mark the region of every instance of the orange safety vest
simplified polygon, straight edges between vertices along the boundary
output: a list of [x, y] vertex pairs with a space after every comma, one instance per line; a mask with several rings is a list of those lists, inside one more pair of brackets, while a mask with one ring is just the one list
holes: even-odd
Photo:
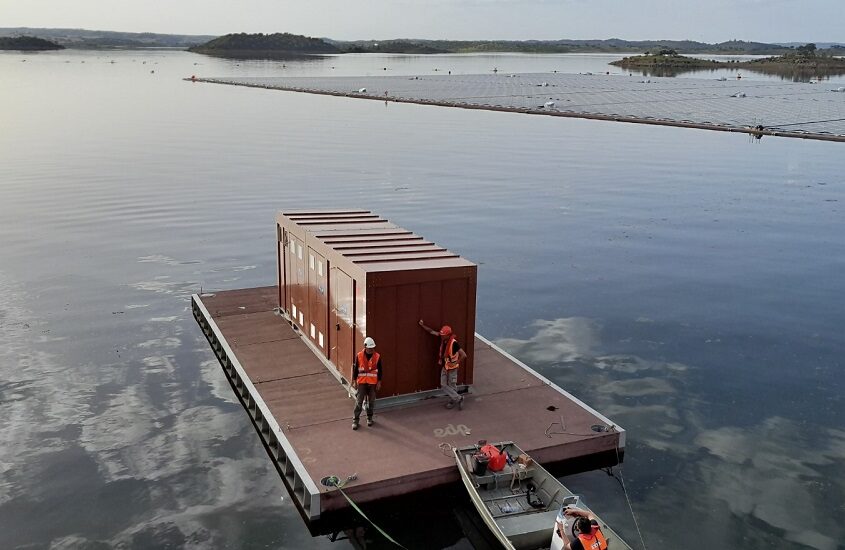
[[450, 336], [449, 340], [445, 344], [441, 342], [440, 354], [443, 360], [443, 364], [446, 370], [451, 370], [459, 367], [459, 353], [453, 353], [453, 345], [456, 341], [455, 336]]
[[378, 352], [374, 352], [368, 360], [365, 352], [362, 350], [357, 353], [358, 375], [356, 381], [359, 384], [369, 384], [376, 385], [378, 382], [378, 369], [377, 369], [380, 356]]
[[592, 528], [592, 532], [589, 536], [578, 532], [578, 538], [581, 542], [584, 550], [607, 550], [607, 542], [598, 526], [593, 524]]

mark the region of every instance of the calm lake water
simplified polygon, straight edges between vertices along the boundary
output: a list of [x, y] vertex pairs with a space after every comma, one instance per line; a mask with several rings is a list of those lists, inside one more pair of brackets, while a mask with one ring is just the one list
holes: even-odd
[[[348, 56], [304, 62], [235, 62], [170, 51], [66, 52], [43, 54], [0, 53], [0, 548], [349, 548], [351, 543], [310, 536], [189, 311], [190, 293], [273, 284], [275, 265], [273, 215], [279, 208], [366, 207], [479, 263], [477, 330], [629, 430], [623, 478], [649, 548], [835, 549], [845, 540], [845, 417], [843, 357], [845, 353], [845, 147], [841, 144], [616, 123], [397, 104], [184, 82], [186, 76], [377, 74], [427, 74], [435, 69], [462, 72], [615, 72], [603, 55]], [[410, 548], [472, 548], [451, 508], [468, 506], [458, 495], [421, 513], [414, 504], [373, 518]], [[563, 478], [636, 547], [639, 538], [619, 483], [600, 471]], [[372, 548], [390, 548], [371, 532]]]

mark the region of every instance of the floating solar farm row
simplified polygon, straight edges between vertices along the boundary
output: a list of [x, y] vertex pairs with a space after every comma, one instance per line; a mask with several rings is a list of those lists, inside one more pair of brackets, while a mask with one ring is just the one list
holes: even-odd
[[216, 78], [201, 81], [372, 99], [439, 105], [625, 121], [845, 141], [845, 89], [838, 85], [744, 80], [715, 80], [676, 78], [647, 78], [628, 76], [552, 74], [440, 75], [418, 76]]

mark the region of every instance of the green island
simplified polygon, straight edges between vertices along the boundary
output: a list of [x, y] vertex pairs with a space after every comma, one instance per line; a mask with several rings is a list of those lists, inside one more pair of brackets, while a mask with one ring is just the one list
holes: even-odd
[[267, 59], [306, 55], [333, 54], [342, 53], [339, 48], [321, 39], [286, 33], [265, 34], [261, 33], [255, 34], [237, 33], [219, 37], [203, 44], [187, 48], [192, 52], [222, 57], [244, 59]]
[[845, 74], [845, 58], [836, 56], [844, 53], [842, 48], [833, 48], [821, 53], [813, 43], [790, 49], [791, 50], [781, 55], [745, 61], [721, 61], [690, 57], [671, 49], [662, 49], [654, 53], [647, 52], [643, 55], [626, 57], [610, 64], [630, 70], [637, 70], [657, 76], [671, 76], [683, 72], [719, 68], [740, 68], [763, 73], [785, 76], [791, 76], [797, 79], [803, 79], [826, 75]]
[[0, 50], [33, 51], [42, 51], [59, 50], [66, 49], [62, 45], [43, 39], [31, 36], [19, 36], [15, 37], [0, 37]]

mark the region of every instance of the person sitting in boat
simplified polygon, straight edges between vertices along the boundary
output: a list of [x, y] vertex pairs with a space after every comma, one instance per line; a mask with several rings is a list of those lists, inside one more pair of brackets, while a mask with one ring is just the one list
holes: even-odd
[[359, 419], [366, 399], [367, 426], [373, 426], [374, 405], [376, 398], [376, 392], [381, 388], [382, 370], [382, 364], [379, 353], [375, 352], [376, 345], [373, 338], [368, 336], [364, 340], [364, 348], [355, 355], [352, 376], [352, 387], [357, 390], [352, 429], [357, 430], [359, 426]]
[[574, 508], [568, 508], [564, 510], [564, 514], [569, 517], [574, 518], [573, 534], [578, 538], [569, 542], [570, 537], [564, 532], [565, 526], [558, 522], [556, 524], [556, 528], [561, 538], [565, 541], [564, 550], [606, 550], [608, 546], [607, 542], [600, 528], [595, 516], [591, 512]]
[[459, 366], [466, 361], [467, 356], [465, 351], [460, 346], [450, 326], [444, 325], [437, 331], [425, 325], [421, 318], [418, 324], [433, 336], [439, 336], [441, 340], [440, 349], [438, 355], [438, 365], [442, 367], [440, 381], [441, 387], [451, 399], [446, 405], [446, 409], [451, 409], [457, 404], [460, 411], [463, 407], [464, 398], [457, 391], [457, 378]]

